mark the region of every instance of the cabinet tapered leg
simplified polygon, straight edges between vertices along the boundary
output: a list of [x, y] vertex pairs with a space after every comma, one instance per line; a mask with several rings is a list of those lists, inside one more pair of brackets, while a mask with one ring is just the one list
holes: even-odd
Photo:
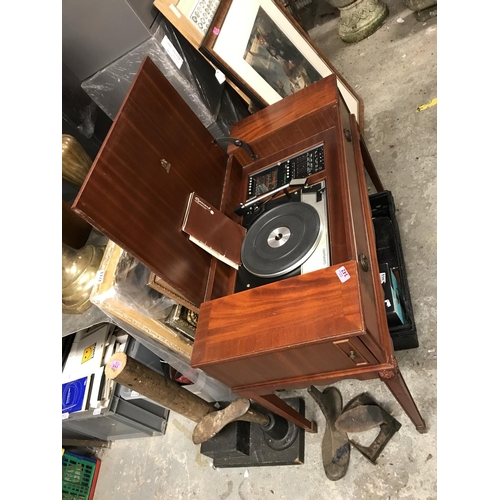
[[400, 404], [419, 432], [423, 433], [427, 432], [426, 424], [422, 417], [404, 380], [399, 370], [396, 359], [392, 357], [393, 368], [379, 372], [379, 378], [383, 381]]
[[279, 397], [274, 394], [262, 395], [261, 396], [253, 395], [247, 396], [252, 399], [257, 403], [280, 416], [293, 423], [307, 432], [316, 433], [317, 431], [317, 424], [308, 420]]
[[384, 191], [384, 188], [374, 164], [366, 145], [363, 137], [360, 133], [360, 140], [361, 152], [364, 166], [370, 178], [378, 192]]

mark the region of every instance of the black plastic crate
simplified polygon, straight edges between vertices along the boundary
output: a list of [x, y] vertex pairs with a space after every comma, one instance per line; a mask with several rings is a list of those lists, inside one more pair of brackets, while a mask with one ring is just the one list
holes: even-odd
[[402, 325], [389, 327], [395, 351], [415, 348], [419, 345], [407, 277], [398, 224], [396, 218], [394, 199], [390, 191], [383, 191], [369, 196], [376, 239], [377, 257], [379, 264], [386, 262], [393, 271], [401, 290], [402, 304], [406, 319], [406, 323]]

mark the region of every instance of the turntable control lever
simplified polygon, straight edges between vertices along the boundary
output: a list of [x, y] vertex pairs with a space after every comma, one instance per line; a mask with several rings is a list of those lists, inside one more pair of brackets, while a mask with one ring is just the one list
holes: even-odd
[[252, 160], [257, 160], [259, 156], [254, 153], [248, 144], [241, 140], [236, 138], [230, 137], [222, 137], [211, 141], [215, 144], [218, 144], [222, 146], [227, 146], [228, 143], [231, 143], [238, 147], [241, 147], [248, 153]]
[[325, 192], [326, 188], [327, 187], [320, 189], [316, 192], [316, 202], [318, 203], [322, 201], [323, 197], [323, 193]]

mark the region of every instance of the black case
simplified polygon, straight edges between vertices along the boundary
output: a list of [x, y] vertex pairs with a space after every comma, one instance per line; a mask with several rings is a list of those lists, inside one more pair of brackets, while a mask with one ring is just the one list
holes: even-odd
[[396, 326], [401, 326], [407, 324], [403, 304], [402, 306], [401, 288], [398, 281], [388, 263], [379, 262], [379, 268], [382, 286], [384, 294], [385, 309], [389, 328]]
[[389, 326], [389, 331], [392, 338], [395, 351], [417, 348], [419, 345], [407, 277], [398, 225], [396, 216], [394, 200], [391, 191], [383, 191], [369, 196], [376, 239], [377, 257], [379, 265], [387, 263], [394, 273], [401, 289], [402, 303], [406, 319], [406, 324], [397, 326]]

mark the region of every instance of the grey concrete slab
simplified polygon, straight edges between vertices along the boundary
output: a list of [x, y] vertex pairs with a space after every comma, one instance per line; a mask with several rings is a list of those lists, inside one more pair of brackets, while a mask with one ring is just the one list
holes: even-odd
[[365, 139], [385, 188], [392, 192], [395, 200], [420, 345], [418, 349], [397, 352], [396, 357], [409, 387], [429, 427], [427, 435], [419, 434], [384, 385], [377, 380], [366, 382], [346, 381], [336, 384], [346, 401], [366, 390], [402, 423], [402, 428], [390, 442], [374, 466], [353, 449], [348, 474], [339, 482], [330, 482], [324, 475], [321, 462], [321, 443], [325, 423], [320, 411], [306, 391], [286, 391], [284, 396], [302, 395], [306, 402], [306, 417], [318, 422], [318, 434], [307, 434], [304, 465], [242, 469], [212, 469], [211, 460], [201, 455], [190, 439], [195, 423], [171, 412], [166, 436], [114, 442], [110, 449], [102, 452], [102, 464], [94, 500], [165, 499], [214, 499], [227, 500], [298, 499], [303, 500], [378, 499], [431, 500], [436, 498], [436, 332], [436, 131], [437, 105], [418, 112], [418, 107], [437, 97], [436, 59], [437, 41], [437, 18], [420, 24], [402, 0], [387, 0], [391, 14], [384, 25], [372, 36], [354, 45], [346, 45], [339, 38], [337, 32], [338, 17], [310, 30], [311, 37], [365, 101]]

